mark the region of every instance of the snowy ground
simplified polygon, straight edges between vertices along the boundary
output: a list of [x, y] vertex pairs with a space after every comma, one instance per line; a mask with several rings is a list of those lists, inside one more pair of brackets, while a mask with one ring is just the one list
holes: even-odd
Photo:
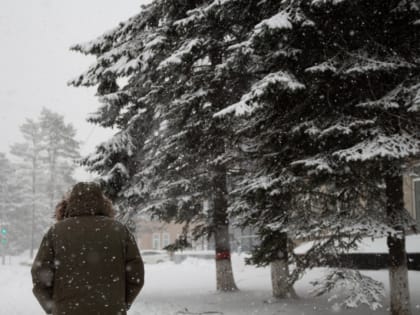
[[[301, 280], [296, 285], [297, 292], [301, 298], [297, 300], [290, 299], [272, 303], [266, 303], [270, 298], [270, 274], [268, 268], [256, 268], [244, 265], [242, 256], [234, 255], [233, 259], [235, 278], [240, 291], [233, 293], [215, 293], [215, 265], [211, 260], [195, 259], [188, 259], [180, 264], [169, 262], [153, 265], [146, 265], [146, 286], [128, 315], [172, 315], [197, 314], [250, 315], [254, 314], [267, 315], [306, 315], [313, 314], [326, 315], [339, 313], [344, 314], [375, 314], [379, 315], [390, 314], [387, 310], [388, 300], [384, 301], [385, 307], [377, 311], [371, 311], [364, 307], [357, 309], [338, 309], [329, 304], [326, 297], [318, 298], [313, 298], [308, 295], [310, 288], [309, 282], [323, 274], [324, 269], [317, 269], [310, 272]], [[43, 312], [32, 295], [29, 267], [20, 264], [20, 258], [12, 258], [10, 264], [4, 266], [0, 265], [0, 315], [42, 315]], [[413, 308], [413, 314], [420, 314], [420, 272], [410, 272], [411, 299]], [[371, 271], [369, 275], [387, 284], [388, 275], [386, 271]]]

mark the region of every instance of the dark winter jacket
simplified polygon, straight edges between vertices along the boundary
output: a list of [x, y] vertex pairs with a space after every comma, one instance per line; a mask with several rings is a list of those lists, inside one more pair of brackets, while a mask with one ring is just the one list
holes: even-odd
[[134, 239], [128, 230], [120, 223], [112, 219], [102, 216], [81, 216], [66, 219], [54, 225], [44, 237], [32, 268], [32, 274], [34, 286], [33, 292], [46, 312], [56, 315], [60, 314], [71, 315], [124, 315], [143, 286], [144, 280], [144, 274], [143, 263]]
[[71, 216], [55, 224], [45, 235], [32, 267], [33, 291], [41, 305], [48, 314], [61, 315], [124, 315], [144, 285], [144, 266], [137, 245], [132, 235], [125, 226], [113, 219], [102, 215], [97, 215], [92, 209], [81, 206], [78, 213], [73, 207]]

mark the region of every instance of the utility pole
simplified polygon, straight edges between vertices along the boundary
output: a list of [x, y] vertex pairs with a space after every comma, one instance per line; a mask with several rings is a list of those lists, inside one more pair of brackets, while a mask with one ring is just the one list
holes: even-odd
[[1, 184], [0, 209], [1, 220], [0, 223], [0, 242], [2, 261], [2, 265], [5, 265], [6, 261], [6, 247], [8, 242], [7, 237], [8, 231], [6, 227], [6, 212], [5, 214], [6, 208], [6, 203], [5, 205], [7, 193], [6, 189], [7, 189], [6, 183], [7, 179], [3, 179], [0, 184]]

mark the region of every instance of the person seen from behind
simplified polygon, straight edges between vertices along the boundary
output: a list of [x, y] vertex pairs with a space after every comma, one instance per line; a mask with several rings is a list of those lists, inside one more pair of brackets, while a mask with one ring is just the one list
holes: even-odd
[[48, 230], [43, 239], [32, 266], [33, 293], [47, 314], [60, 315], [126, 315], [128, 310], [143, 287], [144, 281], [144, 268], [142, 259], [134, 237], [124, 225], [115, 220], [111, 201], [104, 196], [99, 185], [95, 183], [79, 183], [74, 186], [69, 197], [60, 202], [57, 206], [55, 216], [57, 222]]

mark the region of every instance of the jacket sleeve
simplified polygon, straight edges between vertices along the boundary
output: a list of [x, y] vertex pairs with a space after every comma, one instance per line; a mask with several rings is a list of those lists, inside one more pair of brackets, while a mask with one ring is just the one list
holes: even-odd
[[45, 235], [42, 240], [40, 247], [33, 263], [31, 270], [33, 285], [33, 292], [35, 296], [44, 310], [48, 314], [52, 314], [53, 303], [52, 294], [53, 296], [54, 273], [54, 252], [52, 236], [52, 229], [50, 229]]
[[126, 283], [126, 299], [127, 309], [129, 309], [137, 296], [143, 287], [144, 283], [144, 265], [138, 247], [134, 238], [132, 234], [126, 229], [127, 234], [126, 239], [126, 254], [125, 265], [126, 277], [125, 275]]

